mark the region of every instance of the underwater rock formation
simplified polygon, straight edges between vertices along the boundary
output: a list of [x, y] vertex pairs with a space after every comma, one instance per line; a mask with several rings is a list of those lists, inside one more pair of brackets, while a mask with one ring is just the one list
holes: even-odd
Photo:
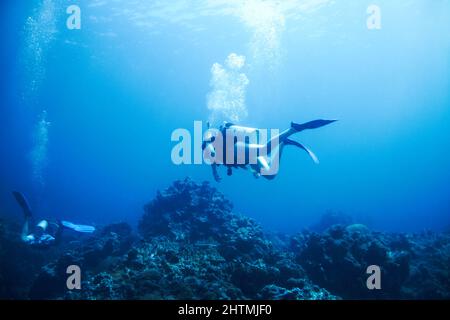
[[144, 298], [211, 299], [256, 299], [267, 285], [273, 284], [292, 287], [290, 279], [295, 278], [304, 279], [305, 275], [301, 267], [286, 253], [275, 250], [264, 234], [261, 227], [252, 219], [232, 213], [232, 205], [223, 195], [207, 183], [198, 184], [188, 179], [175, 183], [165, 191], [159, 192], [154, 200], [144, 207], [145, 212], [139, 224], [139, 230], [144, 240], [130, 252], [122, 268], [128, 267], [133, 273], [131, 280], [123, 281], [128, 287], [129, 298]]
[[410, 275], [405, 282], [402, 291], [402, 296], [406, 298], [415, 299], [450, 299], [450, 232], [442, 233], [425, 232], [420, 234], [415, 234], [395, 236], [390, 236], [390, 245], [408, 252], [411, 258]]
[[157, 236], [161, 236], [173, 241], [180, 241], [202, 245], [212, 245], [217, 246], [218, 250], [223, 257], [228, 260], [248, 255], [255, 259], [271, 255], [271, 243], [264, 238], [262, 228], [252, 219], [232, 213], [232, 205], [217, 189], [213, 188], [206, 182], [199, 184], [187, 179], [183, 181], [177, 181], [170, 187], [162, 192], [158, 192], [157, 197], [144, 208], [145, 212], [139, 224], [139, 232], [147, 239]]
[[334, 300], [337, 298], [330, 294], [325, 290], [320, 288], [317, 286], [312, 286], [304, 287], [300, 288], [296, 287], [290, 290], [274, 285], [269, 285], [264, 287], [259, 296], [260, 299], [265, 300]]
[[[296, 255], [296, 260], [305, 270], [307, 274], [314, 283], [345, 299], [448, 299], [450, 295], [450, 283], [449, 279], [450, 263], [450, 233], [437, 234], [430, 232], [419, 234], [393, 234], [370, 231], [365, 225], [355, 224], [346, 227], [339, 225], [333, 226], [323, 233], [304, 232], [292, 238], [291, 248]], [[365, 284], [367, 277], [366, 268], [371, 265], [377, 265], [381, 267], [382, 277], [382, 290], [368, 290]]]
[[47, 257], [40, 252], [32, 249], [20, 242], [21, 226], [13, 222], [4, 220], [0, 222], [0, 299], [25, 299], [29, 297], [29, 293], [30, 285], [34, 280], [37, 274], [45, 263], [56, 257], [56, 255], [51, 253]]
[[[265, 233], [253, 219], [232, 213], [232, 204], [217, 190], [206, 183], [199, 184], [188, 179], [174, 182], [168, 189], [157, 193], [156, 198], [144, 207], [144, 213], [139, 223], [137, 235], [125, 222], [102, 227], [94, 234], [85, 238], [75, 239], [67, 235], [61, 245], [43, 252], [27, 247], [19, 241], [20, 227], [5, 221], [0, 222], [0, 285], [0, 298], [9, 299], [295, 299], [446, 299], [450, 298], [449, 268], [450, 264], [450, 233], [393, 234], [374, 232], [362, 224], [334, 224], [319, 232], [303, 231], [293, 236], [283, 234]], [[382, 290], [368, 290], [366, 286], [366, 268], [374, 263], [382, 268]], [[66, 267], [72, 264], [79, 265], [82, 271], [82, 289], [70, 291], [66, 287]]]
[[320, 233], [325, 231], [329, 228], [335, 225], [339, 225], [348, 226], [352, 224], [353, 222], [353, 218], [349, 215], [339, 211], [335, 211], [329, 210], [323, 214], [318, 222], [314, 225], [310, 227], [311, 230]]
[[98, 291], [103, 292], [104, 288], [100, 290], [96, 288], [104, 285], [104, 281], [99, 285], [99, 274], [108, 269], [122, 259], [123, 255], [130, 250], [134, 240], [131, 227], [128, 224], [122, 223], [107, 226], [91, 237], [89, 237], [83, 241], [72, 241], [66, 244], [64, 250], [59, 257], [43, 266], [31, 286], [29, 296], [32, 299], [42, 299], [71, 298], [73, 293], [67, 291], [66, 285], [67, 275], [66, 270], [69, 265], [76, 265], [86, 272], [82, 275], [89, 280], [86, 282], [94, 293], [94, 295], [89, 290], [90, 295], [85, 297], [91, 299], [102, 298]]
[[[304, 233], [298, 237], [294, 237], [292, 242], [296, 256], [296, 261], [301, 264], [314, 283], [324, 287], [334, 293], [346, 298], [391, 298], [398, 297], [401, 289], [409, 274], [410, 255], [406, 252], [389, 250], [387, 240], [381, 234], [373, 233], [361, 225], [353, 225], [346, 227], [339, 225], [335, 225], [322, 234], [312, 233]], [[369, 265], [376, 265], [382, 268], [382, 290], [368, 290], [366, 284], [367, 277], [366, 270]]]

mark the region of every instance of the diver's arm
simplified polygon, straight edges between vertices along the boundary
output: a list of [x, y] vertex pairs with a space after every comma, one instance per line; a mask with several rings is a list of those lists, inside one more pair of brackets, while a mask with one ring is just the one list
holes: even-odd
[[216, 182], [220, 182], [221, 180], [221, 179], [217, 171], [217, 165], [218, 164], [214, 163], [210, 166], [212, 166], [212, 170], [214, 178]]

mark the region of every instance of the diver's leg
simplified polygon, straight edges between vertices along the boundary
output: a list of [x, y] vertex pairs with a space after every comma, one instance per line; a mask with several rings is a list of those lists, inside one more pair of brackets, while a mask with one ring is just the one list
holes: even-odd
[[25, 217], [30, 217], [32, 216], [32, 212], [28, 202], [24, 195], [23, 194], [19, 192], [13, 191], [13, 195], [21, 208]]
[[[278, 147], [271, 152], [268, 156], [264, 157], [258, 157], [258, 164], [261, 169], [259, 171], [265, 170], [265, 174], [261, 174], [265, 179], [271, 180], [275, 178], [278, 173], [284, 148], [286, 145], [290, 145], [295, 146], [302, 149], [307, 152], [307, 153], [316, 164], [320, 163], [317, 157], [311, 150], [300, 143], [286, 138], [280, 143]], [[264, 160], [268, 158], [268, 161]], [[265, 165], [259, 165], [263, 163]]]
[[265, 150], [268, 156], [271, 153], [274, 148], [278, 149], [278, 146], [282, 145], [286, 139], [292, 135], [297, 132], [296, 130], [291, 127], [291, 128], [284, 130], [283, 132], [276, 136], [270, 139], [269, 141], [266, 145]]
[[19, 192], [13, 191], [15, 192], [12, 192], [14, 197], [21, 208], [23, 212], [24, 216], [24, 223], [22, 228], [21, 237], [21, 238], [24, 242], [28, 240], [27, 238], [30, 234], [29, 229], [30, 221], [32, 218], [32, 213], [29, 205], [27, 200], [23, 194]]
[[295, 146], [304, 150], [310, 156], [313, 161], [317, 164], [319, 163], [319, 161], [316, 155], [308, 148], [302, 144], [296, 141], [290, 139], [286, 139], [284, 142], [285, 145], [290, 145]]
[[261, 148], [260, 147], [259, 153], [265, 155], [270, 156], [272, 152], [272, 150], [276, 150], [281, 148], [285, 141], [292, 135], [298, 132], [297, 130], [292, 127], [290, 127], [274, 137], [269, 140], [266, 144], [266, 145]]
[[280, 162], [283, 149], [286, 145], [293, 145], [305, 150], [314, 161], [314, 162], [318, 163], [318, 159], [313, 152], [301, 144], [289, 139], [290, 136], [301, 131], [309, 129], [315, 129], [327, 125], [336, 121], [337, 120], [320, 120], [322, 119], [308, 122], [303, 124], [291, 123], [291, 127], [271, 139], [266, 145], [259, 148], [258, 161], [257, 165], [259, 170], [264, 177], [269, 180], [274, 179], [278, 172]]
[[21, 237], [22, 241], [27, 241], [27, 238], [29, 234], [29, 226], [31, 217], [29, 216], [25, 216], [25, 220], [22, 229]]
[[55, 230], [54, 235], [53, 235], [55, 239], [54, 244], [57, 245], [61, 242], [62, 235], [64, 227], [63, 226], [61, 222], [62, 221], [58, 221], [55, 225]]
[[279, 171], [279, 167], [282, 154], [285, 144], [283, 141], [276, 146], [276, 148], [271, 150], [270, 154], [258, 157], [258, 165], [260, 174], [266, 179], [271, 180], [275, 178]]
[[278, 135], [273, 138], [268, 142], [266, 146], [267, 154], [270, 154], [273, 145], [278, 143], [280, 144], [284, 142], [292, 135], [299, 132], [310, 129], [316, 129], [327, 125], [337, 121], [338, 120], [324, 120], [320, 119], [318, 120], [314, 120], [306, 123], [300, 124], [291, 121], [291, 126]]
[[291, 122], [291, 128], [292, 128], [297, 132], [298, 132], [309, 129], [316, 129], [327, 125], [337, 121], [338, 120], [327, 120], [320, 119], [316, 120], [310, 121], [306, 123], [300, 124], [293, 122]]

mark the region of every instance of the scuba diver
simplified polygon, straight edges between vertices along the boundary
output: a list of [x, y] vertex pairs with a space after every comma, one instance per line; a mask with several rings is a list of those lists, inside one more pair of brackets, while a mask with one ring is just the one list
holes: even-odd
[[[225, 122], [217, 129], [211, 129], [208, 122], [208, 130], [205, 134], [203, 141], [202, 148], [205, 159], [208, 159], [211, 165], [214, 179], [218, 182], [221, 180], [217, 170], [218, 166], [223, 165], [227, 168], [227, 175], [232, 176], [232, 170], [240, 168], [246, 170], [250, 169], [256, 178], [262, 176], [270, 181], [275, 178], [278, 172], [278, 167], [284, 147], [288, 145], [297, 147], [305, 151], [312, 159], [315, 163], [319, 163], [318, 159], [312, 151], [302, 144], [289, 138], [293, 134], [309, 129], [321, 128], [338, 120], [315, 120], [302, 124], [292, 122], [290, 128], [274, 136], [266, 144], [267, 138], [267, 133], [260, 129], [240, 126], [231, 123]], [[262, 137], [264, 134], [265, 140], [261, 143]]]
[[80, 233], [92, 233], [96, 230], [94, 226], [78, 225], [65, 221], [52, 222], [47, 220], [43, 220], [38, 223], [33, 230], [30, 231], [30, 225], [32, 218], [32, 212], [26, 198], [22, 193], [13, 191], [13, 195], [20, 206], [24, 214], [25, 220], [22, 230], [21, 239], [23, 242], [32, 246], [44, 248], [59, 244], [64, 227]]

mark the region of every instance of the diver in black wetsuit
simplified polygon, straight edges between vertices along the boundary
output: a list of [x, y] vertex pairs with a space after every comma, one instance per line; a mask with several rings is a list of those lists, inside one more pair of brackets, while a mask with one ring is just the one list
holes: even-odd
[[[218, 183], [221, 179], [217, 170], [218, 166], [223, 165], [227, 167], [227, 175], [231, 177], [233, 168], [250, 169], [257, 178], [262, 176], [270, 180], [274, 179], [278, 172], [278, 166], [284, 146], [289, 145], [295, 146], [302, 149], [307, 152], [314, 162], [318, 163], [318, 159], [314, 153], [302, 144], [288, 138], [294, 134], [309, 129], [316, 129], [335, 122], [337, 120], [315, 120], [303, 124], [299, 124], [292, 122], [290, 127], [275, 137], [271, 138], [269, 142], [263, 144], [259, 144], [260, 129], [239, 126], [226, 122], [215, 132], [209, 131], [203, 140], [202, 149], [209, 152], [211, 157], [215, 158], [217, 153], [217, 147], [222, 148], [222, 159], [217, 162], [216, 158], [211, 164], [214, 178]], [[257, 139], [256, 143], [250, 143], [248, 138], [253, 135]], [[231, 151], [234, 159], [229, 161], [228, 156]], [[230, 141], [234, 144], [231, 146], [226, 146]], [[220, 134], [220, 144], [216, 141]], [[239, 154], [244, 155], [244, 158], [238, 158]]]
[[60, 221], [54, 222], [46, 220], [42, 220], [30, 231], [30, 226], [32, 218], [32, 212], [28, 203], [25, 197], [22, 193], [14, 191], [13, 195], [23, 211], [25, 220], [22, 230], [21, 239], [23, 242], [34, 247], [46, 248], [59, 243], [64, 228], [70, 229], [82, 233], [91, 233], [95, 231], [95, 227], [82, 225], [78, 225], [65, 221]]

